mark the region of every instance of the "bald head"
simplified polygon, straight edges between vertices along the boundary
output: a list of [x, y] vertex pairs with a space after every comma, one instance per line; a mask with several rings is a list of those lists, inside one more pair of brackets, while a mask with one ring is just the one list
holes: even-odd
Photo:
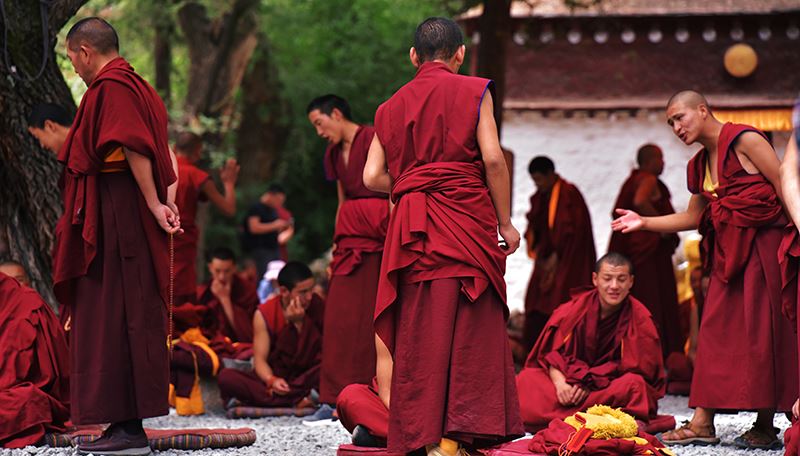
[[656, 175], [660, 175], [663, 171], [664, 162], [663, 159], [663, 152], [657, 145], [651, 144], [645, 144], [638, 149], [637, 156], [637, 162], [639, 169], [650, 172]]
[[706, 98], [699, 92], [691, 90], [685, 90], [675, 93], [669, 100], [667, 104], [667, 111], [674, 105], [679, 104], [679, 103], [691, 109], [695, 109], [704, 104], [710, 113], [710, 106]]
[[91, 48], [101, 55], [110, 55], [119, 52], [119, 41], [117, 33], [111, 25], [106, 21], [97, 17], [89, 17], [78, 21], [68, 32], [66, 39], [69, 49], [75, 52], [83, 45]]
[[414, 38], [414, 47], [420, 64], [430, 61], [437, 60], [447, 61], [453, 57], [459, 50], [463, 44], [463, 35], [458, 25], [450, 19], [442, 17], [431, 17], [424, 21], [417, 27]]

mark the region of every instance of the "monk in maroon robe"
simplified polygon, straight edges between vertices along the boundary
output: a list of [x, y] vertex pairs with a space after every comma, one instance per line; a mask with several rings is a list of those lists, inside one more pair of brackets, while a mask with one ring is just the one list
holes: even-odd
[[525, 367], [517, 376], [521, 414], [527, 430], [534, 433], [547, 427], [552, 419], [563, 419], [596, 403], [618, 408], [646, 423], [656, 416], [658, 399], [665, 394], [666, 380], [658, 333], [650, 313], [642, 303], [629, 295], [634, 279], [631, 262], [624, 256], [611, 252], [599, 259], [593, 277], [594, 289], [577, 294], [573, 299], [556, 309], [527, 359]]
[[388, 194], [370, 191], [363, 183], [363, 172], [369, 148], [375, 134], [373, 127], [356, 124], [352, 120], [349, 104], [342, 98], [332, 94], [315, 98], [308, 106], [308, 117], [318, 134], [330, 142], [323, 159], [328, 179], [336, 181], [339, 201], [334, 234], [334, 246], [328, 295], [326, 299], [324, 352], [321, 371], [320, 400], [325, 404], [335, 404], [340, 391], [351, 383], [368, 383], [375, 373], [374, 330], [372, 324], [383, 248], [388, 222]]
[[254, 338], [253, 348], [254, 358], [254, 371], [249, 372], [233, 369], [222, 369], [217, 377], [222, 397], [227, 405], [238, 404], [263, 407], [284, 407], [295, 406], [308, 396], [312, 388], [318, 389], [322, 349], [324, 302], [313, 293], [314, 279], [310, 269], [304, 264], [297, 262], [288, 262], [278, 275], [279, 293], [259, 306], [252, 319]]
[[570, 299], [570, 290], [590, 286], [596, 255], [589, 211], [579, 189], [556, 174], [553, 162], [548, 157], [541, 156], [533, 158], [529, 165], [529, 173], [537, 188], [530, 201], [531, 207], [527, 215], [529, 224], [525, 234], [529, 256], [536, 261], [526, 294], [525, 305], [526, 316], [523, 340], [528, 350], [533, 346], [551, 314], [558, 306]]
[[167, 143], [167, 110], [155, 91], [119, 55], [116, 31], [101, 18], [86, 18], [75, 24], [67, 35], [67, 54], [76, 72], [89, 85], [58, 158], [64, 165], [61, 183], [65, 211], [56, 226], [54, 253], [54, 291], [61, 304], [71, 307], [72, 325], [70, 333], [71, 373], [71, 419], [76, 424], [112, 423], [99, 440], [78, 446], [81, 454], [111, 454], [123, 450], [132, 456], [151, 452], [140, 419], [168, 413], [167, 309], [169, 282], [168, 234], [179, 233], [180, 227], [174, 200], [176, 175], [175, 164]]
[[196, 134], [189, 132], [182, 132], [178, 137], [174, 147], [177, 159], [179, 178], [176, 197], [176, 204], [179, 208], [184, 232], [181, 236], [176, 237], [174, 243], [175, 303], [197, 302], [196, 290], [197, 286], [196, 265], [199, 231], [195, 223], [199, 201], [209, 201], [226, 216], [234, 217], [236, 209], [235, 185], [240, 167], [233, 158], [228, 160], [220, 171], [220, 179], [224, 187], [224, 193], [220, 193], [210, 175], [196, 166], [196, 162], [201, 158], [203, 147], [202, 139]]
[[69, 418], [69, 380], [68, 357], [66, 340], [57, 318], [49, 307], [34, 290], [5, 274], [0, 273], [0, 405], [0, 446], [8, 448], [20, 448], [38, 443], [47, 432], [64, 432], [64, 424]]
[[773, 424], [774, 411], [788, 411], [797, 396], [797, 346], [791, 325], [781, 314], [781, 276], [776, 253], [781, 242], [782, 228], [787, 222], [780, 200], [779, 161], [772, 147], [761, 132], [750, 126], [719, 122], [713, 115], [705, 98], [697, 92], [683, 91], [672, 97], [667, 106], [668, 122], [677, 136], [687, 145], [697, 142], [704, 146], [690, 161], [687, 168], [687, 184], [692, 196], [686, 211], [659, 217], [642, 217], [630, 210], [619, 209], [620, 218], [612, 222], [613, 229], [625, 232], [640, 230], [672, 232], [697, 228], [703, 236], [701, 245], [706, 271], [710, 279], [701, 319], [689, 405], [696, 408], [692, 421], [677, 430], [663, 434], [663, 442], [674, 444], [717, 443], [713, 421], [715, 410], [758, 410], [758, 416], [754, 427], [735, 440], [735, 445], [747, 448], [774, 448], [780, 445]]
[[[608, 251], [623, 254], [633, 262], [636, 278], [631, 294], [646, 305], [652, 315], [660, 334], [663, 354], [665, 358], [674, 352], [682, 352], [684, 344], [680, 326], [677, 290], [672, 260], [672, 256], [681, 239], [674, 233], [661, 234], [653, 232], [639, 231], [626, 234], [619, 232], [613, 232], [610, 241]], [[652, 216], [670, 215], [675, 212], [671, 204], [669, 191], [666, 186], [658, 177], [663, 171], [664, 166], [663, 153], [657, 145], [648, 144], [641, 147], [637, 154], [638, 169], [634, 169], [623, 185], [613, 207], [634, 210], [641, 215]]]
[[[388, 437], [389, 452], [410, 452], [426, 446], [429, 455], [450, 455], [460, 451], [459, 445], [479, 446], [486, 443], [506, 440], [522, 433], [511, 353], [504, 325], [508, 314], [504, 278], [505, 256], [519, 248], [519, 234], [510, 221], [509, 177], [493, 118], [492, 81], [457, 75], [465, 53], [461, 31], [452, 20], [432, 17], [418, 26], [409, 58], [418, 69], [415, 78], [379, 107], [375, 119], [375, 133], [364, 172], [365, 186], [375, 191], [390, 192], [395, 205], [386, 238], [375, 312], [375, 330], [394, 357]], [[506, 248], [498, 246], [498, 229]]]

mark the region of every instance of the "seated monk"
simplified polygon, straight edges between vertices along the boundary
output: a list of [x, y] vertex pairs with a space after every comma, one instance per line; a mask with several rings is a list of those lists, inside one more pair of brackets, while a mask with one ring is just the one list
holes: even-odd
[[208, 269], [211, 279], [199, 288], [197, 304], [186, 302], [174, 308], [174, 319], [177, 338], [170, 362], [170, 404], [175, 407], [179, 415], [195, 415], [205, 413], [199, 382], [200, 377], [216, 375], [220, 365], [236, 365], [241, 360], [249, 359], [252, 354], [251, 345], [253, 338], [252, 319], [259, 302], [254, 285], [238, 276], [233, 252], [229, 248], [219, 247], [209, 253]]
[[309, 268], [304, 263], [288, 262], [278, 275], [279, 293], [259, 306], [252, 319], [254, 366], [254, 371], [244, 371], [236, 369], [222, 369], [218, 376], [218, 382], [223, 401], [230, 407], [237, 403], [244, 405], [260, 407], [290, 407], [297, 406], [306, 399], [312, 389], [318, 389], [322, 347], [323, 301], [313, 293], [315, 281]]
[[[0, 405], [0, 446], [8, 448], [20, 448], [38, 443], [47, 432], [64, 432], [64, 424], [69, 418], [68, 355], [66, 341], [58, 320], [50, 308], [35, 291], [5, 274], [0, 272]], [[4, 264], [3, 269], [8, 268], [8, 264]]]
[[390, 389], [393, 365], [391, 354], [386, 346], [380, 338], [375, 336], [377, 357], [376, 366], [376, 376], [370, 385], [360, 384], [352, 384], [345, 387], [340, 393], [337, 399], [336, 409], [342, 424], [352, 435], [352, 443], [357, 446], [366, 447], [385, 447], [388, 434]]
[[634, 279], [631, 261], [619, 254], [611, 252], [599, 259], [592, 277], [595, 288], [577, 295], [556, 309], [528, 357], [525, 368], [516, 376], [520, 399], [521, 415], [527, 431], [535, 432], [546, 427], [551, 420], [564, 418], [595, 404], [600, 404], [618, 408], [646, 423], [657, 414], [657, 401], [665, 393], [665, 374], [659, 337], [651, 315], [643, 304], [629, 295]]

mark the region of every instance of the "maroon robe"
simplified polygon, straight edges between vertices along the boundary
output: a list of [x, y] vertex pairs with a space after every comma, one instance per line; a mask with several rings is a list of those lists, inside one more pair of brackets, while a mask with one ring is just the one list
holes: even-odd
[[[623, 254], [633, 262], [634, 284], [630, 294], [645, 304], [652, 314], [661, 338], [662, 349], [665, 359], [671, 352], [682, 352], [683, 348], [679, 318], [677, 290], [672, 260], [672, 256], [681, 239], [675, 234], [664, 234], [647, 231], [637, 231], [632, 233], [612, 232], [608, 251]], [[643, 179], [651, 175], [639, 170], [633, 170], [621, 188], [620, 193], [613, 207], [634, 210], [634, 197]], [[670, 201], [670, 194], [665, 184], [658, 178], [657, 186], [660, 197], [657, 201], [651, 201], [659, 216], [675, 213]]]
[[543, 269], [534, 266], [525, 299], [526, 320], [525, 324], [524, 341], [528, 350], [535, 343], [548, 318], [557, 307], [570, 299], [570, 290], [590, 286], [596, 255], [589, 211], [579, 190], [572, 184], [558, 176], [560, 187], [553, 226], [548, 225], [551, 192], [536, 192], [530, 199], [531, 208], [527, 215], [529, 224], [526, 237], [533, 240], [533, 244], [527, 247], [536, 251], [536, 259], [540, 261], [555, 253], [558, 259], [553, 284], [548, 288], [543, 288], [542, 281], [545, 276]]
[[473, 444], [507, 439], [522, 433], [511, 355], [504, 327], [508, 313], [504, 278], [505, 256], [497, 241], [497, 219], [486, 183], [475, 131], [484, 92], [493, 86], [489, 80], [453, 74], [445, 64], [430, 61], [419, 68], [415, 77], [376, 111], [375, 131], [385, 149], [389, 174], [393, 179], [392, 198], [396, 202], [387, 233], [375, 311], [375, 330], [393, 355], [394, 366], [391, 391], [392, 403], [388, 434], [388, 449], [393, 452], [409, 452], [446, 437]]
[[177, 155], [179, 179], [175, 202], [180, 211], [181, 225], [184, 233], [174, 238], [175, 303], [196, 302], [197, 279], [196, 274], [196, 261], [199, 232], [195, 222], [198, 206], [198, 202], [207, 199], [202, 192], [202, 187], [209, 178], [208, 174], [191, 163], [186, 156]]
[[337, 401], [337, 414], [345, 428], [352, 433], [357, 425], [364, 426], [371, 435], [386, 440], [388, 433], [389, 411], [379, 396], [377, 383], [374, 378], [370, 385], [362, 384], [351, 384], [342, 390]]
[[322, 362], [320, 388], [320, 402], [335, 404], [339, 393], [345, 386], [354, 383], [368, 383], [375, 373], [375, 352], [373, 319], [381, 260], [388, 221], [388, 195], [371, 191], [364, 186], [363, 173], [368, 151], [374, 135], [373, 127], [360, 126], [355, 135], [345, 164], [340, 144], [332, 145], [326, 150], [325, 161], [326, 173], [330, 179], [337, 179], [343, 188], [345, 198], [339, 210], [334, 236], [336, 246], [331, 264], [332, 273], [326, 301], [324, 347]]
[[66, 340], [57, 317], [36, 292], [4, 274], [0, 273], [0, 405], [0, 446], [8, 448], [20, 448], [38, 443], [47, 432], [64, 432], [64, 424], [69, 418], [69, 372]]
[[211, 283], [206, 283], [198, 287], [198, 303], [203, 309], [200, 327], [205, 337], [209, 339], [211, 348], [221, 357], [238, 357], [242, 352], [249, 351], [253, 338], [253, 316], [259, 305], [259, 300], [254, 285], [241, 278], [237, 273], [232, 276], [231, 294], [234, 322], [229, 322], [221, 303], [211, 291]]
[[709, 202], [699, 221], [699, 232], [704, 236], [701, 245], [706, 271], [711, 277], [703, 309], [689, 403], [690, 407], [737, 410], [775, 409], [788, 412], [798, 395], [797, 347], [791, 324], [781, 315], [781, 275], [777, 253], [782, 235], [782, 227], [788, 222], [772, 184], [761, 174], [750, 174], [742, 168], [733, 146], [739, 135], [747, 131], [761, 132], [750, 126], [725, 123], [718, 139], [718, 167], [719, 185], [715, 196], [702, 189], [708, 154], [704, 148], [691, 159], [687, 168], [688, 190], [702, 196]]
[[287, 322], [283, 314], [280, 296], [275, 296], [259, 306], [258, 310], [264, 319], [270, 338], [270, 350], [267, 361], [276, 376], [284, 379], [290, 386], [290, 392], [284, 395], [270, 394], [267, 387], [254, 371], [246, 372], [233, 369], [222, 369], [218, 376], [218, 382], [224, 402], [236, 397], [244, 405], [264, 407], [286, 407], [295, 405], [309, 394], [311, 389], [319, 386], [320, 365], [322, 356], [324, 301], [314, 294], [312, 300], [306, 312], [301, 331]]
[[132, 174], [123, 160], [120, 167], [107, 167], [105, 161], [110, 153], [122, 146], [151, 160], [156, 191], [161, 202], [166, 202], [168, 186], [175, 181], [167, 140], [167, 112], [155, 90], [136, 74], [124, 59], [117, 58], [105, 65], [90, 85], [81, 102], [72, 128], [57, 158], [65, 165], [61, 180], [64, 212], [57, 225], [54, 249], [54, 291], [61, 304], [69, 306], [73, 324], [70, 332], [71, 374], [71, 417], [75, 424], [105, 423], [163, 415], [168, 412], [168, 357], [166, 343], [166, 306], [169, 281], [168, 238], [149, 210]]
[[[536, 432], [546, 427], [551, 420], [564, 418], [595, 404], [602, 404], [621, 409], [644, 422], [656, 417], [658, 399], [665, 394], [665, 374], [658, 333], [649, 312], [640, 301], [630, 297], [622, 303], [618, 312], [604, 319], [600, 319], [600, 303], [598, 291], [594, 289], [582, 293], [556, 309], [527, 359], [525, 367], [516, 377], [522, 417], [528, 431]], [[549, 375], [550, 366], [560, 370], [570, 385], [579, 384], [590, 393], [582, 405], [565, 407], [558, 402], [555, 387]]]

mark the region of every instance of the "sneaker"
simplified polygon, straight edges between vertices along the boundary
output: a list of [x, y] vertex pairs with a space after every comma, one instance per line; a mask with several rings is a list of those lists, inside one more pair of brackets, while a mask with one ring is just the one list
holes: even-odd
[[322, 404], [316, 411], [314, 414], [308, 416], [303, 420], [303, 424], [307, 426], [321, 426], [334, 424], [339, 420], [334, 415], [334, 408], [327, 404]]
[[224, 368], [232, 369], [237, 370], [244, 372], [250, 372], [254, 370], [253, 365], [253, 357], [245, 359], [222, 358], [222, 363]]

